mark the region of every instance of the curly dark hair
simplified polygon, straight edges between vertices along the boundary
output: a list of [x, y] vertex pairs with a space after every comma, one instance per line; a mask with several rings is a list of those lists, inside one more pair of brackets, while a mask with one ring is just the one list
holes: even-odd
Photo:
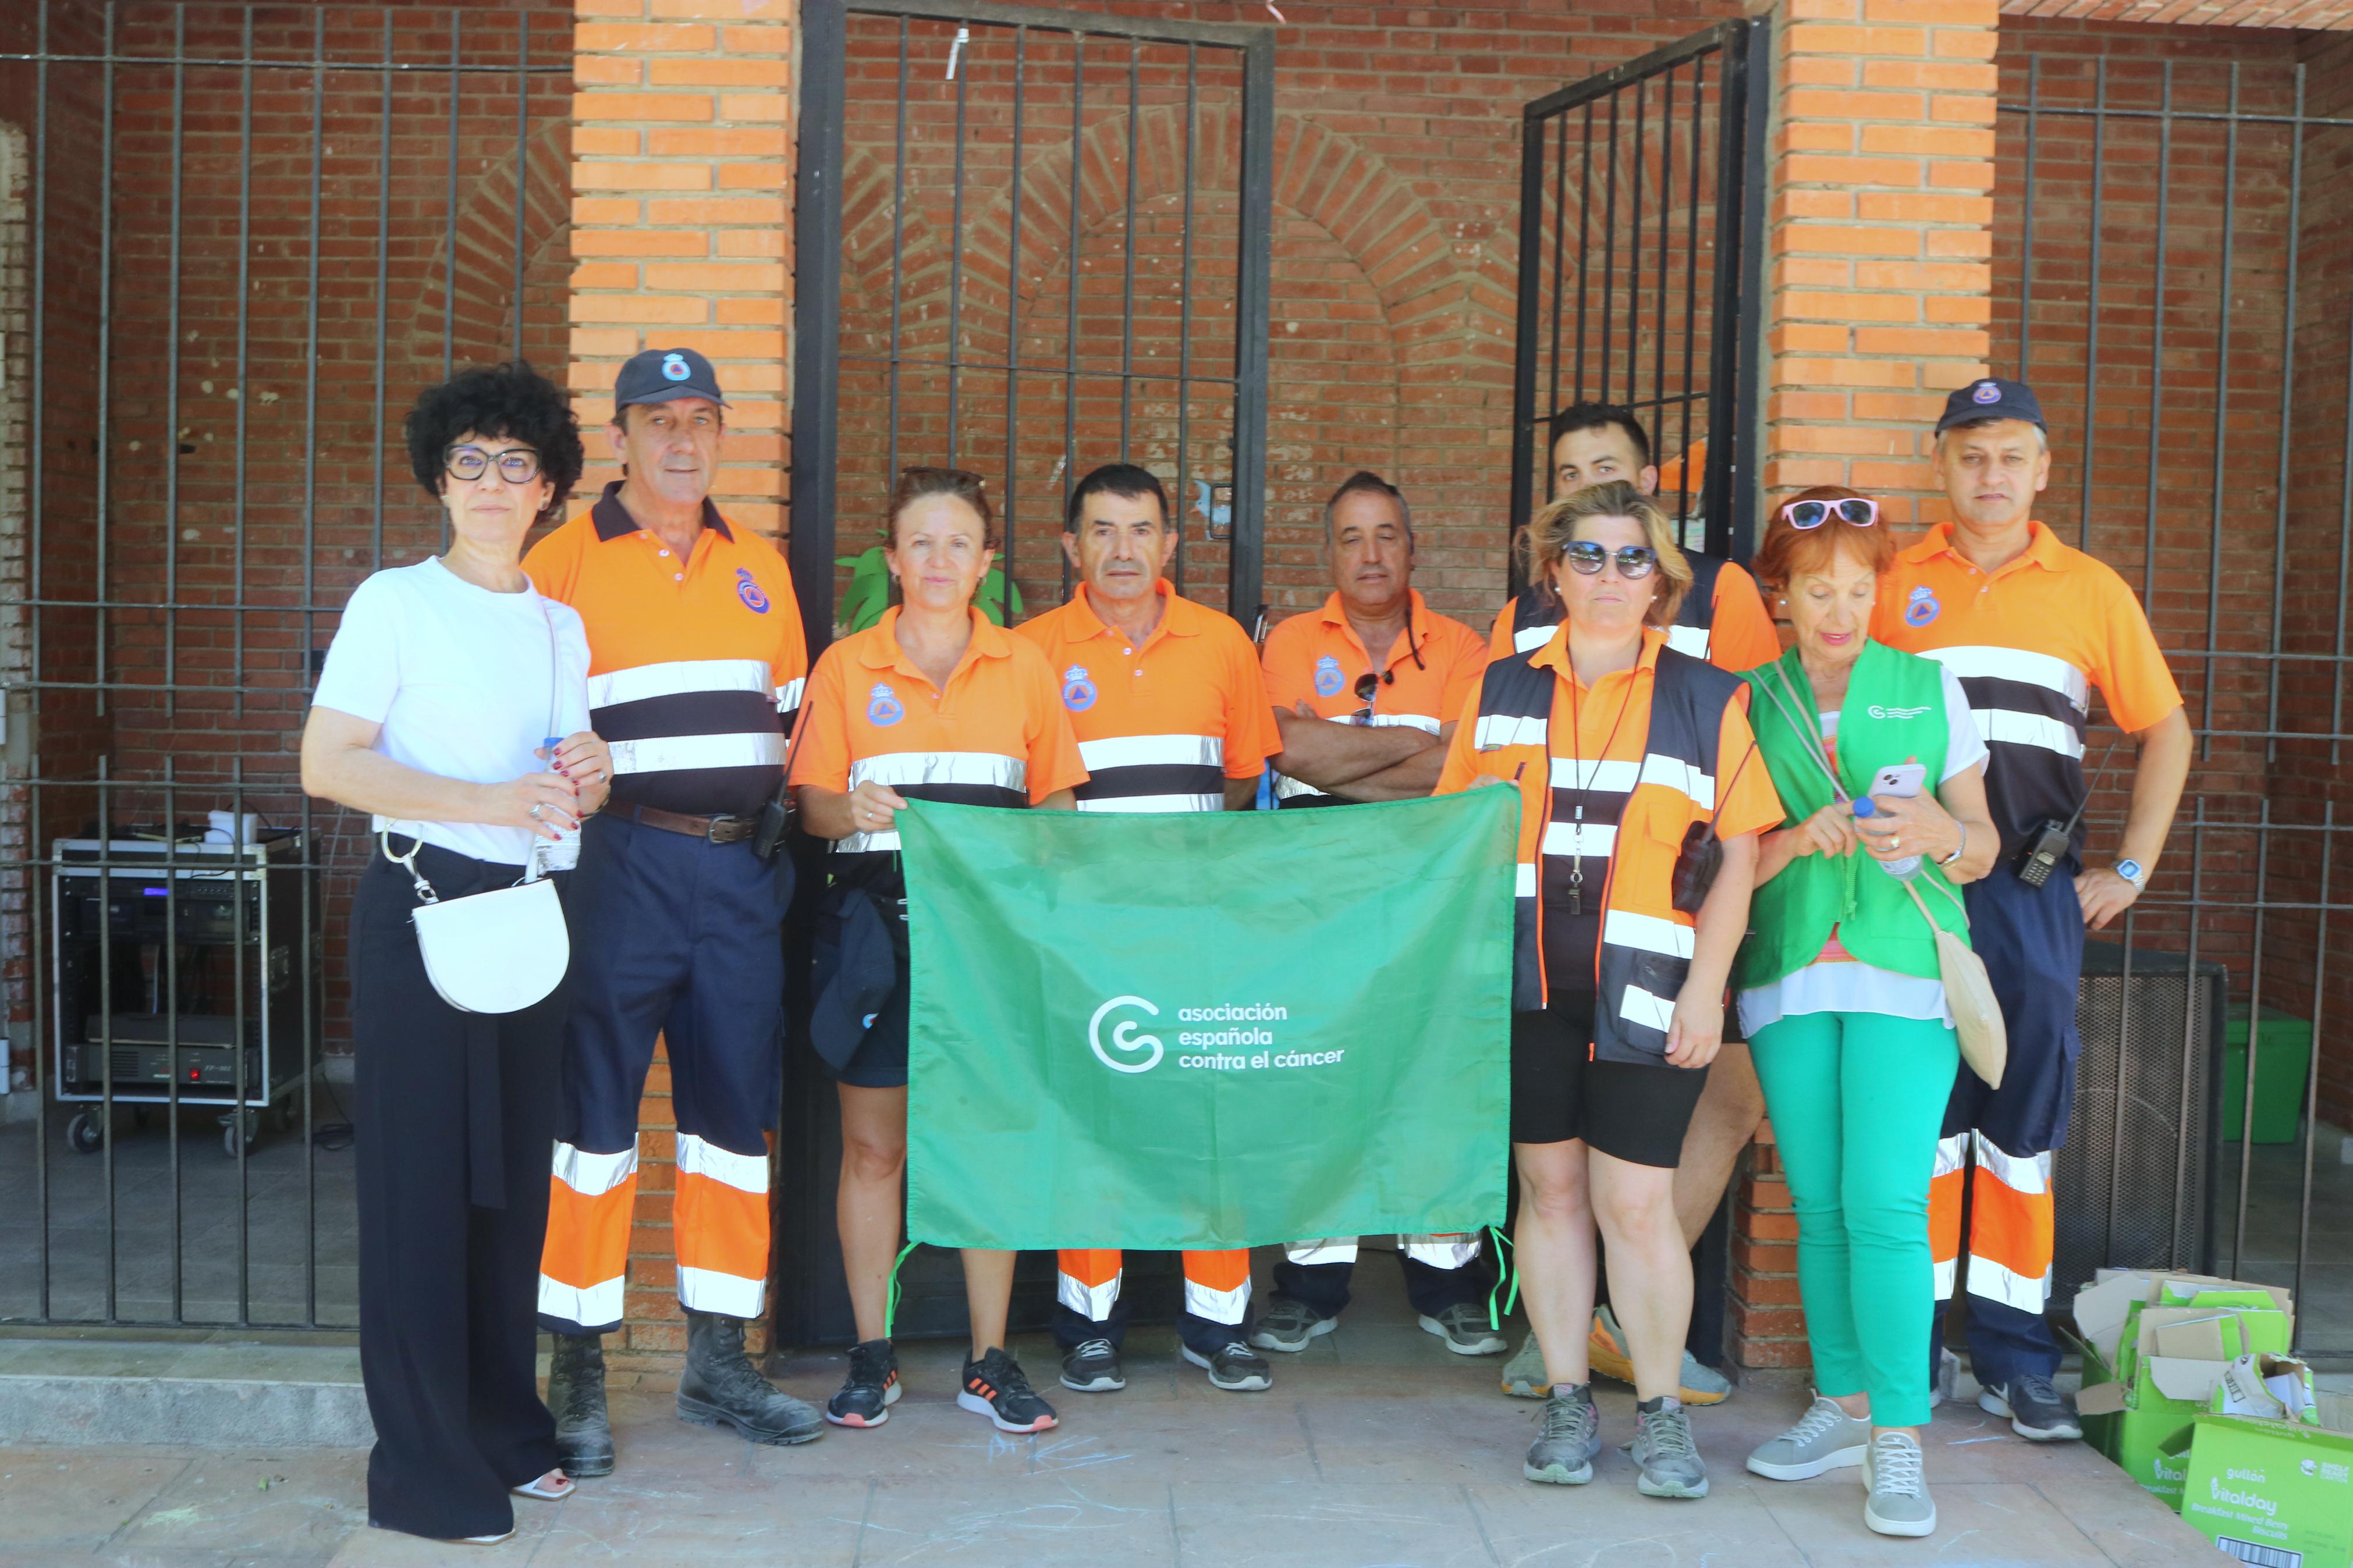
[[415, 478], [427, 493], [438, 499], [446, 485], [445, 453], [464, 435], [507, 438], [531, 447], [540, 454], [543, 474], [554, 486], [543, 517], [560, 509], [585, 470], [585, 452], [575, 415], [566, 393], [522, 359], [462, 370], [446, 381], [422, 390], [403, 426]]

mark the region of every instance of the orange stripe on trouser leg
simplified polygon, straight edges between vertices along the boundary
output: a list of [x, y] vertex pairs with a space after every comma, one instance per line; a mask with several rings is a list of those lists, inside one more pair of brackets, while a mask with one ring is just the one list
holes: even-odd
[[1061, 1249], [1058, 1255], [1058, 1300], [1080, 1316], [1095, 1322], [1107, 1321], [1119, 1295], [1124, 1268], [1124, 1249]]
[[680, 1273], [680, 1300], [688, 1308], [741, 1317], [757, 1316], [763, 1303], [770, 1243], [767, 1194], [748, 1192], [709, 1175], [681, 1169], [673, 1205], [674, 1248]]
[[1248, 1249], [1187, 1250], [1182, 1256], [1185, 1310], [1210, 1321], [1228, 1324], [1243, 1322], [1250, 1296], [1250, 1264]]
[[1982, 1163], [1972, 1172], [1968, 1283], [1971, 1294], [2004, 1302], [2022, 1311], [2040, 1312], [2046, 1306], [2054, 1243], [2053, 1197], [2049, 1191], [2021, 1193], [2010, 1186]]
[[1939, 1140], [1932, 1169], [1928, 1212], [1935, 1300], [1948, 1300], [1956, 1292], [1968, 1148], [1971, 1135], [1966, 1132]]
[[623, 1276], [626, 1267], [637, 1178], [634, 1173], [608, 1190], [593, 1195], [583, 1195], [559, 1178], [552, 1177], [548, 1225], [543, 1251], [542, 1274], [565, 1285], [584, 1290]]

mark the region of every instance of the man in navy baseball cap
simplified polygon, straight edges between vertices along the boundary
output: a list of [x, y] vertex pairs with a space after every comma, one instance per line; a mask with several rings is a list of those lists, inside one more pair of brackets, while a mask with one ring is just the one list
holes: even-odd
[[631, 405], [659, 403], [688, 397], [701, 399], [722, 407], [726, 406], [712, 366], [706, 357], [691, 348], [645, 350], [625, 362], [617, 377], [615, 391], [617, 426], [622, 422], [621, 411]]
[[2031, 423], [2047, 435], [2048, 426], [2034, 393], [2024, 383], [1988, 376], [1972, 382], [1950, 393], [1935, 430], [1938, 436], [1956, 426], [2014, 420]]

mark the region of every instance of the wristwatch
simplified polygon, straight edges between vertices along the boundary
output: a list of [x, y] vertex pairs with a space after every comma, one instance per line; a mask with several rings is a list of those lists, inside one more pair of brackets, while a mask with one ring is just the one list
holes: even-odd
[[2150, 875], [2149, 870], [2132, 858], [2127, 858], [2118, 861], [2114, 868], [2116, 874], [2133, 887], [2137, 891], [2145, 889]]

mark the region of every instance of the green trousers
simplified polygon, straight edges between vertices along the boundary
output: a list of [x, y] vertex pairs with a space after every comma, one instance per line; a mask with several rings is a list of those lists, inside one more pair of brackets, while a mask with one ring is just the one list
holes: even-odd
[[1927, 1370], [1920, 1351], [1931, 1329], [1935, 1289], [1926, 1213], [1936, 1144], [1959, 1060], [1957, 1036], [1948, 1025], [1875, 1014], [1833, 1012], [1787, 1016], [1757, 1032], [1751, 1050], [1799, 1222], [1798, 1264], [1817, 1388], [1823, 1395], [1869, 1394], [1873, 1422], [1883, 1426], [1915, 1426], [1929, 1420]]

